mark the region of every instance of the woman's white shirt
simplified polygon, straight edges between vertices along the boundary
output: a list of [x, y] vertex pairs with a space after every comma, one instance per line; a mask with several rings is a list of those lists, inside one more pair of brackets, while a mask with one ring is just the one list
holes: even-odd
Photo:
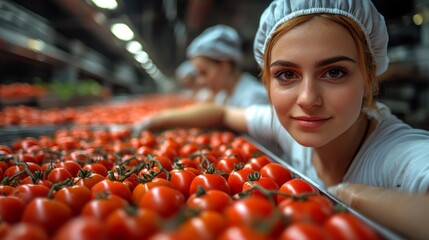
[[[425, 193], [429, 190], [429, 132], [425, 130], [412, 128], [392, 114], [385, 104], [378, 103], [379, 110], [368, 112], [369, 117], [377, 120], [378, 124], [374, 131], [368, 137], [355, 157], [343, 179], [344, 182], [349, 182], [367, 184], [385, 188], [397, 189], [403, 191]], [[302, 146], [295, 141], [280, 124], [271, 106], [253, 106], [246, 109], [246, 117], [248, 125], [249, 135], [258, 140], [275, 144], [281, 149], [282, 154], [281, 158], [295, 169], [319, 185], [324, 186], [317, 173], [312, 163], [312, 148]]]

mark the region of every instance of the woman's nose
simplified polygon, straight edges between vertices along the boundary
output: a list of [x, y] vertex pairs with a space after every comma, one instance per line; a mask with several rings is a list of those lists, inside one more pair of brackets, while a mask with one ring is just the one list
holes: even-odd
[[298, 94], [297, 104], [304, 108], [312, 108], [317, 107], [322, 105], [322, 97], [320, 93], [320, 88], [317, 83], [315, 79], [311, 78], [304, 78], [300, 85], [298, 89], [299, 93]]

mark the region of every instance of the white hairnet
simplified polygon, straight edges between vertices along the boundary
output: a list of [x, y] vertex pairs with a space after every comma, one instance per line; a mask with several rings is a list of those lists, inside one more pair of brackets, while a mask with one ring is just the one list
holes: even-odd
[[221, 61], [231, 60], [235, 62], [240, 62], [242, 57], [241, 45], [241, 41], [240, 37], [238, 33], [234, 28], [224, 25], [218, 25], [208, 28], [193, 40], [187, 49], [187, 57], [190, 58], [198, 56], [204, 56], [213, 59]]
[[180, 80], [190, 76], [194, 76], [196, 75], [196, 71], [191, 61], [187, 60], [188, 61], [185, 61], [179, 65], [175, 72], [176, 78]]
[[303, 15], [318, 13], [336, 14], [348, 17], [357, 23], [361, 28], [365, 35], [369, 47], [375, 59], [377, 66], [377, 74], [379, 75], [386, 71], [389, 63], [389, 59], [387, 55], [388, 35], [387, 28], [383, 16], [377, 10], [370, 0], [274, 0], [262, 14], [260, 20], [260, 24], [255, 37], [254, 48], [254, 52], [255, 58], [260, 67], [263, 67], [263, 58], [266, 46], [275, 30], [281, 25], [291, 19]]

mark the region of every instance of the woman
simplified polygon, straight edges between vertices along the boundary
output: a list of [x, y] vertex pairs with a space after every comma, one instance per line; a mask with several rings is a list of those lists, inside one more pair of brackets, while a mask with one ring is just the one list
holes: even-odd
[[194, 100], [198, 102], [208, 102], [213, 101], [213, 95], [211, 91], [207, 88], [200, 86], [201, 85], [197, 80], [196, 71], [192, 63], [188, 59], [180, 64], [177, 68], [175, 72], [176, 79], [180, 88], [183, 88], [179, 92], [180, 95], [187, 99]]
[[214, 93], [214, 102], [218, 104], [237, 107], [246, 107], [255, 104], [268, 104], [268, 100], [265, 88], [258, 79], [248, 73], [242, 71], [241, 66], [242, 54], [240, 38], [236, 30], [226, 25], [217, 25], [207, 29], [193, 40], [187, 49], [187, 56], [192, 62], [196, 70], [197, 80]]
[[328, 188], [343, 202], [375, 221], [407, 238], [418, 239], [429, 239], [429, 230], [426, 226], [426, 220], [429, 215], [429, 132], [412, 128], [392, 115], [386, 106], [373, 100], [379, 83], [376, 76], [384, 72], [388, 65], [387, 49], [388, 37], [384, 20], [369, 0], [311, 0], [277, 0], [272, 2], [262, 15], [254, 46], [255, 57], [262, 70], [262, 79], [266, 85], [273, 108], [261, 106], [253, 106], [246, 109], [228, 108], [205, 104], [181, 110], [163, 112], [151, 120], [151, 127], [188, 126], [198, 126], [202, 127], [223, 126], [247, 133], [259, 140], [273, 140], [282, 148], [285, 161], [320, 185]]

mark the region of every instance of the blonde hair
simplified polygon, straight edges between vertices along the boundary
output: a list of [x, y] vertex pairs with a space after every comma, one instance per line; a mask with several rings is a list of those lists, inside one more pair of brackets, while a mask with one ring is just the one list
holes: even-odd
[[358, 24], [349, 18], [341, 15], [327, 14], [311, 14], [309, 15], [305, 15], [294, 18], [282, 24], [273, 34], [271, 39], [267, 44], [264, 56], [263, 68], [261, 72], [261, 78], [268, 91], [269, 98], [271, 99], [269, 88], [271, 77], [269, 70], [270, 66], [271, 50], [276, 42], [278, 41], [281, 36], [293, 28], [308, 21], [317, 16], [327, 19], [340, 25], [347, 29], [354, 41], [359, 55], [359, 65], [365, 81], [364, 85], [365, 89], [365, 95], [363, 101], [363, 108], [375, 109], [374, 97], [378, 94], [379, 87], [376, 75], [376, 63], [368, 45], [364, 34]]

